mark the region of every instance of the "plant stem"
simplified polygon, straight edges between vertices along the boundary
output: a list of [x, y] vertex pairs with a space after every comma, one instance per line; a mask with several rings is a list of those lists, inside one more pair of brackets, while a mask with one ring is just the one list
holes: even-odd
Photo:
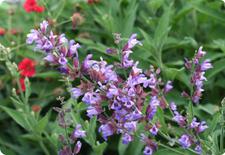
[[41, 147], [42, 148], [46, 155], [50, 155], [49, 151], [48, 150], [45, 146], [43, 142], [41, 140], [39, 143]]

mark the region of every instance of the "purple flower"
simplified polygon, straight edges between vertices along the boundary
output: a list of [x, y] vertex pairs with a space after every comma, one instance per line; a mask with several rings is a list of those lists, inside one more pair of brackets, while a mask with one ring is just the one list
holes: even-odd
[[181, 146], [185, 149], [189, 148], [192, 144], [192, 140], [190, 136], [186, 134], [183, 134], [179, 140], [178, 140]]
[[177, 110], [177, 106], [176, 106], [175, 102], [171, 102], [170, 104], [170, 108], [172, 111], [176, 111]]
[[77, 50], [81, 47], [79, 43], [74, 44], [74, 41], [70, 42], [70, 44], [71, 44], [69, 48], [69, 53], [71, 56], [75, 54], [76, 56], [77, 57], [78, 57], [78, 53]]
[[98, 103], [101, 99], [99, 95], [96, 93], [92, 92], [89, 92], [85, 93], [84, 97], [82, 99], [83, 102], [87, 104], [94, 104]]
[[213, 68], [212, 64], [211, 64], [209, 59], [208, 59], [204, 61], [203, 62], [201, 65], [201, 71], [205, 71], [211, 68]]
[[100, 107], [94, 106], [88, 106], [87, 111], [87, 115], [90, 119], [91, 118], [94, 116], [95, 116], [99, 115], [102, 111]]
[[175, 116], [173, 118], [174, 121], [178, 123], [181, 127], [184, 127], [186, 124], [186, 118], [178, 113], [177, 111], [174, 112]]
[[137, 40], [137, 34], [132, 34], [128, 41], [126, 45], [124, 46], [123, 51], [126, 51], [131, 49], [137, 44], [141, 45], [142, 47], [142, 43], [141, 42]]
[[63, 65], [63, 66], [67, 64], [67, 60], [62, 54], [59, 58], [58, 62], [62, 65]]
[[82, 95], [83, 95], [83, 93], [80, 88], [71, 88], [70, 92], [71, 92], [73, 98], [76, 99]]
[[114, 85], [110, 85], [110, 87], [107, 92], [106, 96], [110, 99], [114, 97], [115, 96], [119, 95], [119, 92], [116, 86]]
[[152, 155], [154, 151], [151, 147], [147, 146], [144, 148], [144, 153], [143, 151], [144, 155]]
[[201, 153], [202, 155], [202, 149], [201, 145], [197, 145], [195, 148], [196, 153], [200, 155]]
[[47, 27], [48, 27], [48, 23], [45, 19], [41, 24], [40, 22], [40, 29], [42, 33], [46, 33]]
[[129, 58], [130, 54], [134, 52], [131, 51], [130, 50], [126, 51], [123, 51], [122, 58], [122, 65], [124, 68], [128, 68], [133, 66], [134, 65], [134, 61], [130, 59]]
[[133, 139], [133, 138], [130, 134], [126, 133], [122, 135], [122, 143], [125, 144], [129, 144]]
[[101, 132], [104, 139], [107, 140], [107, 137], [113, 135], [114, 131], [113, 126], [112, 125], [108, 123], [109, 124], [102, 124], [99, 128], [99, 132]]
[[200, 124], [200, 123], [196, 121], [198, 120], [194, 117], [190, 125], [190, 128], [195, 129], [193, 128], [197, 128]]
[[75, 155], [79, 153], [82, 146], [82, 143], [79, 141], [78, 140], [74, 148], [73, 152]]
[[50, 53], [45, 57], [44, 56], [44, 60], [45, 60], [52, 63], [55, 61], [55, 57]]
[[80, 128], [82, 128], [80, 124], [77, 124], [76, 128], [74, 130], [72, 135], [72, 139], [81, 138], [85, 137], [86, 136], [86, 132], [85, 131]]
[[164, 89], [164, 93], [167, 93], [173, 89], [172, 82], [170, 81], [168, 81], [165, 86]]
[[208, 128], [208, 126], [207, 126], [205, 121], [204, 121], [200, 122], [200, 123], [197, 129], [196, 130], [197, 133], [201, 133], [202, 132]]
[[126, 128], [128, 132], [132, 132], [136, 130], [137, 124], [137, 122], [135, 121], [130, 121], [132, 122], [128, 122], [124, 123], [124, 128]]
[[28, 35], [27, 34], [27, 38], [26, 42], [27, 44], [31, 44], [36, 41], [39, 37], [39, 32], [36, 30], [32, 29]]
[[158, 129], [156, 125], [153, 125], [151, 129], [150, 130], [151, 134], [155, 136], [157, 135], [158, 131]]
[[201, 49], [203, 49], [202, 45], [198, 50], [194, 58], [194, 63], [197, 64], [198, 64], [200, 59], [207, 53]]

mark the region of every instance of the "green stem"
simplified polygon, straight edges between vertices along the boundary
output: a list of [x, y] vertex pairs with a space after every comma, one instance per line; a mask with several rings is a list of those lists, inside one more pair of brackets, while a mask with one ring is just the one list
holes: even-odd
[[172, 148], [165, 145], [161, 143], [159, 143], [157, 144], [167, 149], [180, 154], [183, 155], [184, 153]]
[[49, 151], [48, 150], [42, 141], [39, 142], [39, 143], [41, 147], [45, 153], [45, 155], [50, 155]]

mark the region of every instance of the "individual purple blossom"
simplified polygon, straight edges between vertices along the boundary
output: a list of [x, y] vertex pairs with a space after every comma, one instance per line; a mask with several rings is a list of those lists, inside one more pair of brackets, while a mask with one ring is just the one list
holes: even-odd
[[194, 63], [197, 64], [198, 64], [200, 59], [207, 53], [201, 49], [203, 49], [202, 45], [198, 50], [194, 58]]
[[192, 140], [190, 136], [186, 134], [183, 134], [179, 140], [178, 140], [181, 146], [185, 149], [189, 148], [192, 144]]
[[176, 111], [175, 110], [173, 120], [178, 123], [181, 127], [184, 127], [186, 124], [186, 118], [180, 114]]
[[27, 38], [26, 42], [27, 44], [31, 44], [38, 39], [39, 35], [39, 32], [36, 30], [32, 29], [28, 35], [27, 34]]
[[200, 122], [200, 123], [197, 129], [196, 130], [197, 133], [200, 133], [207, 129], [208, 127], [205, 121], [204, 121]]
[[113, 136], [114, 130], [112, 125], [108, 123], [109, 124], [103, 124], [99, 127], [99, 131], [102, 135], [105, 141], [106, 139], [107, 141], [107, 137], [111, 136], [112, 134]]
[[158, 128], [156, 125], [153, 125], [150, 130], [149, 130], [152, 135], [156, 136], [158, 132], [159, 129]]
[[194, 117], [190, 125], [190, 128], [195, 129], [193, 128], [197, 128], [200, 124], [200, 123], [196, 121], [198, 120]]
[[133, 138], [130, 134], [126, 133], [122, 135], [122, 143], [125, 144], [129, 144], [132, 140], [133, 142]]
[[84, 97], [82, 99], [83, 102], [87, 104], [91, 104], [89, 105], [94, 104], [95, 104], [99, 102], [101, 100], [100, 96], [96, 93], [92, 92], [88, 92], [86, 93], [85, 93]]
[[132, 132], [136, 130], [137, 124], [137, 122], [135, 121], [130, 121], [132, 122], [128, 122], [124, 123], [124, 127], [128, 132]]
[[111, 99], [112, 98], [115, 96], [119, 95], [119, 93], [118, 88], [114, 85], [110, 85], [110, 86], [107, 92], [106, 96]]
[[127, 68], [132, 67], [134, 65], [134, 61], [131, 59], [129, 59], [130, 54], [132, 53], [134, 53], [130, 50], [126, 51], [123, 51], [122, 56], [122, 67]]
[[77, 124], [77, 125], [72, 134], [72, 139], [81, 138], [82, 138], [86, 136], [86, 131], [82, 130], [82, 128], [80, 124]]
[[73, 152], [75, 155], [79, 153], [81, 149], [82, 145], [83, 144], [79, 141], [78, 140], [74, 148]]
[[205, 71], [211, 68], [213, 68], [213, 67], [209, 59], [208, 59], [204, 61], [203, 62], [201, 65], [201, 71]]
[[99, 115], [102, 111], [100, 107], [95, 105], [96, 106], [88, 106], [87, 111], [87, 115], [89, 118], [93, 118], [91, 117], [95, 116]]
[[177, 106], [176, 106], [175, 102], [171, 102], [170, 104], [170, 108], [172, 111], [176, 111], [177, 110]]
[[202, 155], [202, 149], [201, 145], [198, 144], [195, 148], [194, 151], [195, 149], [196, 153], [200, 155], [201, 153]]
[[147, 146], [145, 146], [144, 151], [143, 150], [144, 155], [152, 155], [154, 151], [151, 147]]
[[172, 82], [170, 81], [168, 81], [165, 86], [164, 89], [164, 93], [167, 93], [173, 89]]
[[126, 45], [124, 46], [123, 51], [127, 51], [132, 49], [136, 44], [138, 44], [142, 46], [142, 43], [141, 42], [137, 40], [137, 34], [132, 34], [128, 41]]
[[76, 99], [80, 97], [82, 94], [83, 96], [83, 93], [81, 89], [79, 88], [71, 88], [70, 90], [72, 98]]
[[40, 29], [42, 33], [46, 33], [47, 27], [48, 27], [48, 23], [45, 19], [41, 24], [40, 22]]

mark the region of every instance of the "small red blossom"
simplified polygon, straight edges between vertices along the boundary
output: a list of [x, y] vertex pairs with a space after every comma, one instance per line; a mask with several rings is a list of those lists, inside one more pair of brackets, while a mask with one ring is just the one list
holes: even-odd
[[97, 3], [100, 1], [98, 0], [87, 0], [88, 4], [92, 4]]
[[39, 105], [34, 104], [36, 105], [32, 105], [32, 107], [31, 107], [33, 112], [37, 112], [35, 113], [40, 112], [41, 108], [41, 106]]
[[24, 91], [26, 90], [25, 83], [24, 81], [26, 80], [24, 78], [20, 78], [19, 83], [20, 81], [20, 86], [23, 92]]
[[6, 32], [4, 28], [0, 27], [0, 36], [3, 36], [5, 33]]
[[24, 58], [18, 65], [18, 69], [19, 69], [21, 75], [25, 77], [30, 77], [34, 76], [36, 72], [35, 67], [35, 62], [32, 60], [28, 58]]
[[26, 12], [30, 13], [31, 12], [35, 12], [40, 13], [44, 11], [46, 9], [42, 6], [39, 6], [36, 1], [37, 0], [26, 0], [23, 6]]

